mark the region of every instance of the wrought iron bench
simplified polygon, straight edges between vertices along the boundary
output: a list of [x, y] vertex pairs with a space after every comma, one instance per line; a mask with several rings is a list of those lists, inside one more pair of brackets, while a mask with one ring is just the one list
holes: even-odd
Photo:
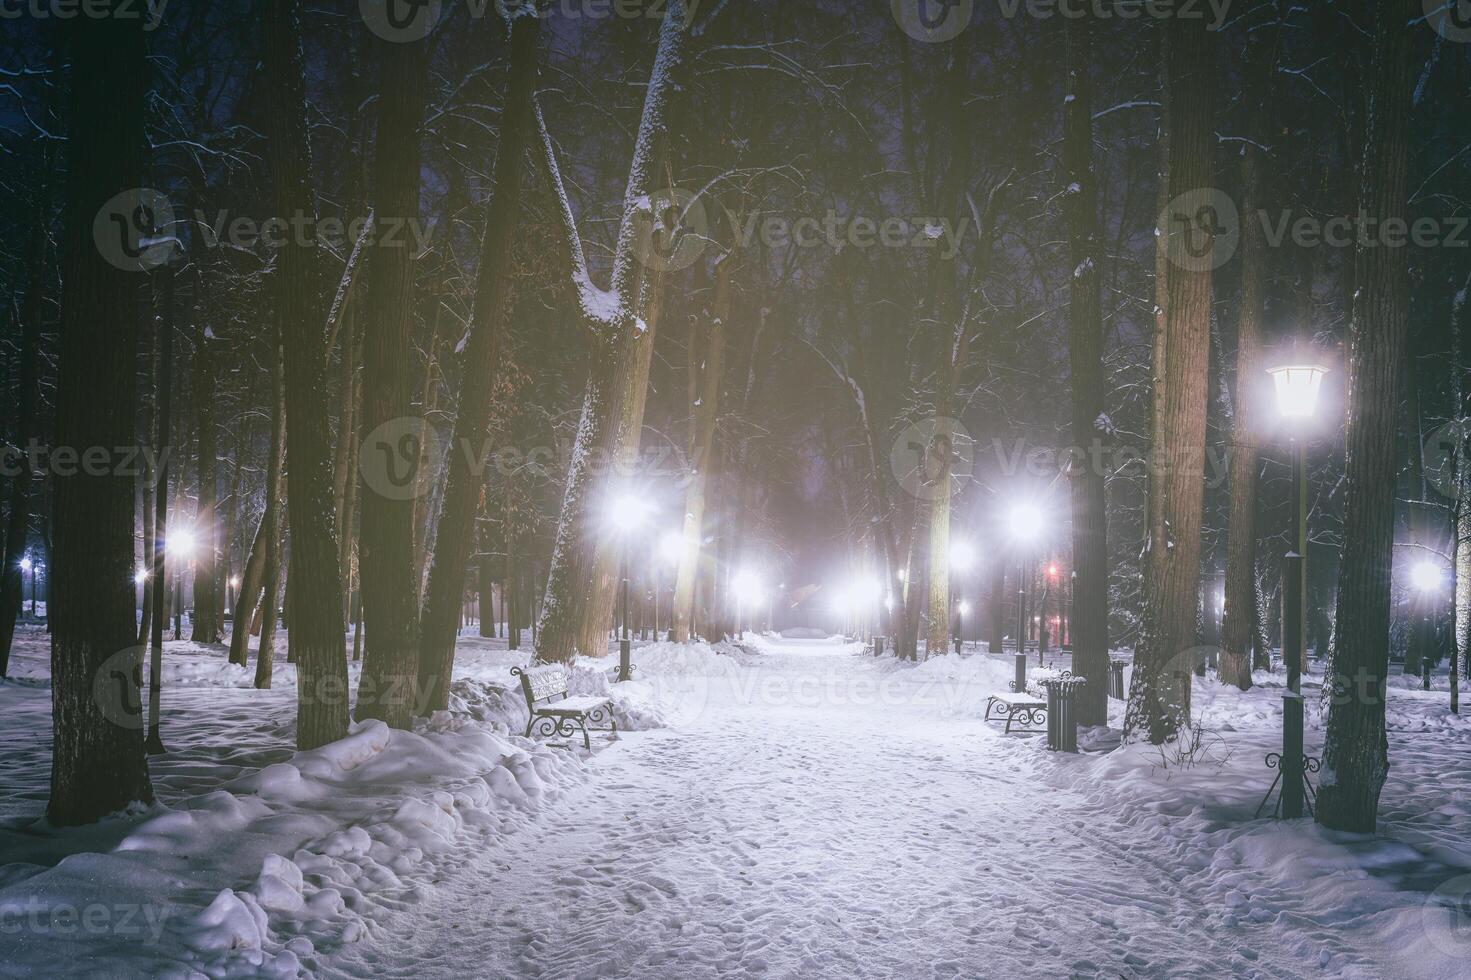
[[541, 737], [559, 735], [569, 738], [580, 730], [586, 747], [590, 749], [588, 722], [596, 726], [606, 723], [608, 731], [617, 732], [616, 722], [613, 718], [609, 698], [596, 696], [568, 696], [568, 671], [558, 663], [526, 667], [512, 667], [511, 673], [520, 679], [529, 714], [525, 737], [532, 737], [533, 726]]
[[1004, 733], [1012, 733], [1014, 722], [1019, 722], [1027, 727], [1016, 728], [1017, 732], [1038, 733], [1046, 731], [1046, 701], [1025, 691], [1019, 692], [998, 692], [989, 696], [983, 721], [993, 720], [992, 711], [996, 710], [995, 720], [1005, 717]]

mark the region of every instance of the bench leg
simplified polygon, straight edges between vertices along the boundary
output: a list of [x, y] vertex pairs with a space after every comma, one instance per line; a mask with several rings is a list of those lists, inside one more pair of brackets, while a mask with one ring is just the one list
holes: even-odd
[[1014, 719], [1017, 712], [1013, 709], [1008, 711], [1006, 718], [1006, 722], [1003, 734], [1009, 734]]
[[590, 741], [588, 731], [582, 717], [578, 716], [575, 720], [581, 730], [584, 741], [585, 749], [590, 750]]
[[532, 729], [534, 723], [536, 719], [536, 715], [533, 710], [528, 718], [528, 722], [524, 733], [524, 737], [529, 738], [531, 737]]
[[988, 722], [991, 718], [992, 709], [996, 703], [996, 699], [993, 697], [988, 699], [983, 719], [983, 722]]

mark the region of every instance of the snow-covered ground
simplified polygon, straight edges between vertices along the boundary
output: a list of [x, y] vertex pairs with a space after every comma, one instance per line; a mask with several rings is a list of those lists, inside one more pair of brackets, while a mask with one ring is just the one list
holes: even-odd
[[[406, 734], [364, 724], [347, 741], [296, 756], [290, 750], [294, 676], [283, 665], [273, 691], [260, 692], [214, 648], [169, 645], [163, 735], [172, 752], [152, 762], [160, 806], [88, 829], [57, 831], [35, 823], [46, 797], [48, 704], [43, 634], [27, 633], [0, 706], [0, 974], [21, 976], [632, 977], [778, 976], [1461, 977], [1471, 963], [1471, 800], [1464, 760], [1471, 749], [1471, 723], [1446, 713], [1444, 693], [1395, 688], [1389, 708], [1392, 768], [1377, 838], [1342, 838], [1311, 824], [1252, 819], [1272, 775], [1261, 760], [1278, 743], [1280, 677], [1246, 694], [1198, 679], [1195, 700], [1207, 737], [1192, 761], [1118, 742], [1112, 730], [1086, 732], [1080, 756], [1051, 755], [1036, 735], [1006, 736], [981, 720], [986, 695], [1011, 679], [1010, 663], [975, 653], [904, 665], [837, 640], [752, 636], [742, 648], [639, 646], [637, 681], [613, 686], [622, 733], [596, 736], [591, 753], [521, 739], [525, 714], [508, 669], [527, 658], [496, 641], [462, 640], [451, 711]], [[605, 675], [586, 666], [574, 678], [578, 690], [606, 690]]]

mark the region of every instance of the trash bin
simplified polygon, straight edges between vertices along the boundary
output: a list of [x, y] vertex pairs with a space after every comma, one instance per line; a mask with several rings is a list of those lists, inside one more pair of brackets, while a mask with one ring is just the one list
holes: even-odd
[[1047, 699], [1047, 746], [1050, 751], [1077, 753], [1077, 725], [1075, 719], [1075, 694], [1086, 683], [1086, 679], [1065, 673], [1061, 676], [1046, 678], [1039, 682], [1045, 691]]

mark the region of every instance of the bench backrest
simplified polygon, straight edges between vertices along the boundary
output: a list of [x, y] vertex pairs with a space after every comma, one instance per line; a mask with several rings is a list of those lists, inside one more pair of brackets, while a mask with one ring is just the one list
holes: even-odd
[[527, 701], [528, 709], [533, 709], [537, 702], [566, 698], [568, 694], [568, 674], [566, 668], [559, 664], [549, 664], [524, 668], [512, 666], [511, 673], [520, 677], [523, 693]]

